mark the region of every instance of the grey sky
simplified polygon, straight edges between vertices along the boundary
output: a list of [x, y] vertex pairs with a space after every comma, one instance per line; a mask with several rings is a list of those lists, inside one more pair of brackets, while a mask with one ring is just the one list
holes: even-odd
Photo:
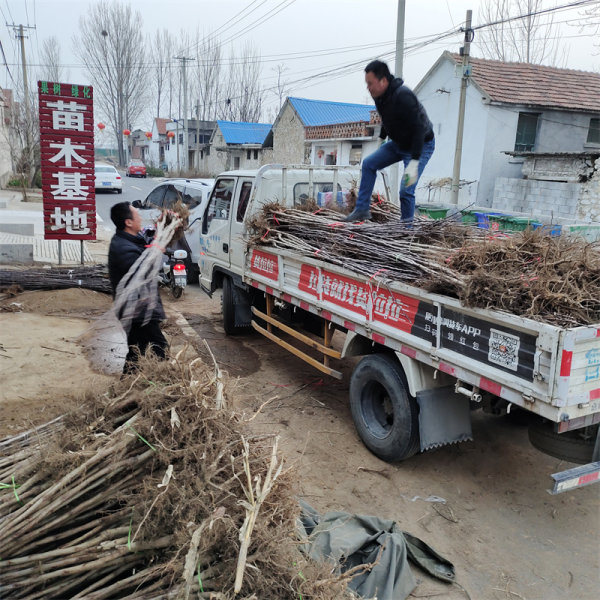
[[[273, 86], [276, 80], [274, 69], [278, 64], [285, 64], [285, 79], [292, 83], [290, 94], [310, 98], [361, 103], [371, 101], [365, 89], [362, 69], [369, 60], [380, 56], [388, 61], [393, 71], [397, 9], [397, 0], [130, 0], [130, 5], [141, 13], [145, 34], [167, 27], [173, 34], [185, 30], [192, 32], [198, 27], [205, 35], [221, 27], [220, 38], [237, 47], [250, 40], [264, 58], [263, 81], [266, 86]], [[61, 58], [68, 71], [70, 83], [87, 83], [85, 74], [72, 50], [72, 36], [77, 31], [79, 20], [95, 0], [0, 0], [3, 25], [0, 36], [11, 73], [15, 79], [20, 79], [19, 53], [13, 30], [5, 26], [4, 22], [36, 25], [36, 31], [30, 31], [26, 46], [27, 60], [35, 66], [44, 39], [54, 35], [61, 39]], [[466, 10], [472, 8], [474, 25], [481, 22], [479, 11], [483, 0], [406, 0], [405, 39], [409, 47], [444, 32], [458, 29], [464, 21]], [[444, 50], [457, 51], [462, 44], [462, 34], [457, 34], [423, 48], [410, 50], [405, 58], [404, 77], [410, 87], [415, 86]], [[600, 57], [593, 54], [592, 37], [580, 35], [576, 27], [563, 25], [561, 33], [568, 52], [567, 68], [599, 70]], [[356, 62], [345, 75], [314, 76]], [[578, 18], [575, 10], [558, 14], [556, 20], [564, 21]], [[0, 85], [6, 87], [15, 87], [3, 66]], [[237, 24], [227, 29], [227, 23], [246, 7], [247, 11]], [[237, 34], [263, 16], [268, 19], [241, 35]], [[480, 55], [476, 37], [472, 49], [473, 55]], [[569, 0], [559, 0], [560, 5]]]

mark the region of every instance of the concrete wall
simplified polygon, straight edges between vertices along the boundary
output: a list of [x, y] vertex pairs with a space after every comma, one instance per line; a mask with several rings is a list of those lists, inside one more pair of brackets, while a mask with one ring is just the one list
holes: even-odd
[[290, 102], [287, 101], [273, 129], [273, 159], [275, 163], [290, 164], [301, 164], [309, 161], [305, 149], [305, 138], [304, 127], [301, 121]]
[[520, 212], [536, 217], [545, 222], [578, 221], [600, 223], [600, 158], [595, 163], [595, 170], [593, 175], [587, 182], [581, 183], [509, 178], [500, 177], [496, 179], [493, 202], [493, 208], [502, 211]]
[[[420, 180], [416, 195], [417, 202], [449, 202], [450, 198], [457, 129], [460, 89], [460, 80], [451, 61], [442, 61], [430, 78], [422, 83], [417, 95], [427, 112], [434, 129], [436, 148]], [[472, 182], [462, 186], [459, 193], [459, 205], [465, 206], [476, 202], [483, 160], [488, 122], [487, 111], [481, 100], [481, 94], [475, 86], [471, 85], [467, 88], [466, 111], [468, 117], [464, 131], [461, 176], [461, 181]]]

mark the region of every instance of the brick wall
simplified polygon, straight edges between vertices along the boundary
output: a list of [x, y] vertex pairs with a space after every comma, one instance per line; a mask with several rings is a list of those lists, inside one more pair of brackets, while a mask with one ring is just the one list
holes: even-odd
[[330, 139], [347, 139], [359, 137], [371, 137], [373, 134], [373, 128], [368, 126], [368, 122], [355, 122], [353, 123], [346, 123], [318, 126], [314, 126], [306, 127], [305, 136], [307, 140]]

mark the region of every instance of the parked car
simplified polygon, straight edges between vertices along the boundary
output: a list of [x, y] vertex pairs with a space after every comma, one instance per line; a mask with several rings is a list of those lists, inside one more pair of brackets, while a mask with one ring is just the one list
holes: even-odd
[[214, 184], [214, 179], [170, 179], [162, 182], [153, 189], [143, 201], [136, 200], [132, 203], [140, 212], [142, 219], [142, 227], [147, 228], [152, 228], [162, 209], [171, 208], [179, 199], [187, 206], [190, 212], [188, 228], [185, 232], [185, 237], [179, 242], [178, 247], [187, 251], [188, 256], [185, 261], [189, 282], [197, 281], [199, 271], [198, 264], [200, 253], [199, 237], [203, 213]]
[[122, 192], [122, 178], [114, 166], [106, 164], [95, 163], [95, 189], [116, 190], [120, 195]]
[[126, 176], [132, 177], [134, 176], [146, 178], [147, 174], [146, 168], [144, 164], [141, 160], [137, 159], [132, 159], [129, 164], [126, 171]]

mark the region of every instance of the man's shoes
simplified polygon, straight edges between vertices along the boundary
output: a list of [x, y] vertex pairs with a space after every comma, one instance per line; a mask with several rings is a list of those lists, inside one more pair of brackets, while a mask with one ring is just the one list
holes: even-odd
[[348, 215], [344, 220], [346, 222], [357, 222], [369, 220], [371, 219], [371, 213], [369, 209], [354, 209], [353, 212]]

